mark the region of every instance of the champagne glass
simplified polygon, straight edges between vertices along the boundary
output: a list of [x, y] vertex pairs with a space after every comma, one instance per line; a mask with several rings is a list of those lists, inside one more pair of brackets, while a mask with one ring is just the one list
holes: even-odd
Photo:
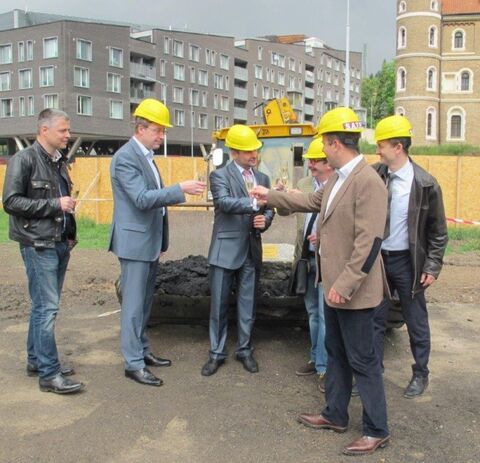
[[282, 166], [280, 172], [280, 180], [283, 185], [284, 189], [284, 191], [287, 191], [287, 187], [289, 180], [288, 166]]
[[253, 176], [250, 177], [252, 178], [247, 178], [245, 181], [246, 188], [249, 194], [254, 187], [254, 183]]

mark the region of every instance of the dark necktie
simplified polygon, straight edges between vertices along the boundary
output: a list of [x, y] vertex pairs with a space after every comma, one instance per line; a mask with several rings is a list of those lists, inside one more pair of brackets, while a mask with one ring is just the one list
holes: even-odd
[[387, 215], [385, 227], [384, 232], [384, 240], [388, 238], [390, 234], [390, 222], [391, 206], [393, 186], [393, 181], [396, 176], [394, 173], [387, 173], [386, 181], [386, 185], [388, 192], [388, 198]]

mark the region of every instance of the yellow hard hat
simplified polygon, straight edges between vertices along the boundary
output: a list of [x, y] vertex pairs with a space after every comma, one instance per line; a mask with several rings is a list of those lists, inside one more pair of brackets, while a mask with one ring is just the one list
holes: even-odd
[[240, 151], [253, 151], [258, 149], [262, 146], [262, 142], [259, 141], [254, 131], [249, 127], [245, 125], [236, 124], [231, 127], [228, 131], [225, 140], [225, 145], [230, 148]]
[[322, 116], [317, 129], [317, 137], [327, 133], [337, 132], [360, 133], [365, 125], [361, 122], [358, 116], [351, 108], [345, 107], [338, 107], [329, 111]]
[[307, 151], [303, 156], [304, 159], [325, 159], [326, 155], [323, 150], [324, 148], [323, 142], [321, 138], [317, 138], [312, 141], [309, 146]]
[[394, 115], [385, 118], [380, 121], [377, 125], [375, 131], [375, 142], [381, 141], [394, 138], [401, 138], [412, 137], [412, 127], [410, 123], [406, 117], [399, 115]]
[[151, 98], [145, 99], [138, 105], [133, 114], [136, 117], [140, 117], [157, 124], [166, 127], [173, 127], [170, 123], [170, 114], [168, 108], [161, 102], [155, 99]]

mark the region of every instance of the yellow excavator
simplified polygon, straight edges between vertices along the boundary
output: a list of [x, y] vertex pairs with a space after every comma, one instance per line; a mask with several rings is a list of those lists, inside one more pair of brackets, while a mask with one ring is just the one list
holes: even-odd
[[[265, 123], [260, 125], [249, 125], [256, 133], [258, 138], [262, 141], [263, 145], [261, 149], [260, 161], [258, 169], [269, 176], [273, 186], [280, 181], [288, 188], [293, 186], [299, 178], [305, 175], [303, 155], [316, 132], [316, 128], [310, 123], [298, 123], [298, 119], [287, 98], [272, 99], [264, 106], [263, 111]], [[213, 132], [214, 148], [212, 155], [213, 163], [216, 168], [225, 165], [229, 157], [225, 151], [225, 138], [229, 127]]]

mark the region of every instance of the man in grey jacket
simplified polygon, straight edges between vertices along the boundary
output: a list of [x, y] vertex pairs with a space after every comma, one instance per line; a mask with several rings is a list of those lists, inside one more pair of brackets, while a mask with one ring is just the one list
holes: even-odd
[[151, 352], [148, 338], [145, 332], [151, 309], [159, 257], [168, 247], [168, 217], [166, 206], [185, 202], [185, 193], [197, 195], [204, 191], [205, 183], [189, 180], [165, 188], [153, 158], [154, 151], [160, 147], [164, 140], [166, 127], [171, 127], [168, 108], [159, 101], [152, 99], [146, 99], [141, 102], [135, 111], [135, 135], [117, 151], [112, 160], [110, 171], [114, 201], [114, 209], [109, 248], [119, 259], [121, 267], [122, 310], [121, 315], [121, 347], [125, 362], [125, 376], [145, 385], [160, 386], [164, 382], [151, 373], [145, 365], [157, 367], [171, 365], [171, 361], [156, 356]]
[[250, 340], [255, 317], [256, 295], [262, 259], [261, 233], [270, 227], [274, 214], [273, 209], [264, 207], [264, 203], [250, 198], [249, 191], [258, 185], [269, 187], [270, 183], [268, 176], [254, 169], [258, 161], [258, 150], [262, 145], [252, 128], [242, 125], [234, 125], [229, 129], [226, 139], [226, 146], [230, 148], [233, 161], [210, 175], [210, 183], [215, 209], [215, 217], [209, 254], [211, 303], [209, 330], [210, 338], [210, 353], [208, 362], [204, 365], [201, 372], [202, 376], [209, 376], [215, 373], [226, 358], [226, 346], [229, 298], [233, 281], [236, 280], [238, 342], [236, 350], [236, 357], [250, 373], [258, 373], [258, 365], [253, 356], [253, 350]]
[[74, 369], [60, 366], [54, 332], [56, 319], [59, 309], [59, 301], [71, 250], [76, 242], [76, 226], [74, 217], [75, 201], [71, 196], [72, 183], [69, 176], [65, 160], [60, 150], [66, 148], [70, 135], [70, 119], [65, 112], [54, 109], [46, 109], [39, 113], [37, 139], [33, 145], [15, 154], [9, 162], [6, 173], [3, 195], [4, 210], [10, 215], [9, 237], [19, 243], [21, 254], [25, 264], [31, 301], [31, 311], [27, 342], [27, 375], [32, 376], [39, 376], [40, 391], [64, 394], [78, 392], [83, 388], [83, 384], [66, 377], [74, 374]]
[[[387, 221], [384, 239], [381, 250], [390, 289], [398, 292], [410, 340], [411, 349], [415, 362], [412, 366], [413, 373], [410, 381], [404, 392], [404, 397], [413, 398], [423, 394], [428, 385], [430, 344], [430, 332], [425, 295], [425, 290], [436, 281], [443, 265], [443, 258], [448, 240], [448, 234], [441, 189], [435, 178], [410, 159], [408, 152], [411, 142], [411, 124], [404, 116], [394, 115], [381, 120], [376, 127], [375, 136], [377, 144], [377, 150], [382, 162], [373, 166], [388, 186], [389, 200]], [[377, 310], [374, 318], [375, 328], [375, 348], [381, 360], [383, 360], [384, 340], [389, 303], [385, 301]]]

